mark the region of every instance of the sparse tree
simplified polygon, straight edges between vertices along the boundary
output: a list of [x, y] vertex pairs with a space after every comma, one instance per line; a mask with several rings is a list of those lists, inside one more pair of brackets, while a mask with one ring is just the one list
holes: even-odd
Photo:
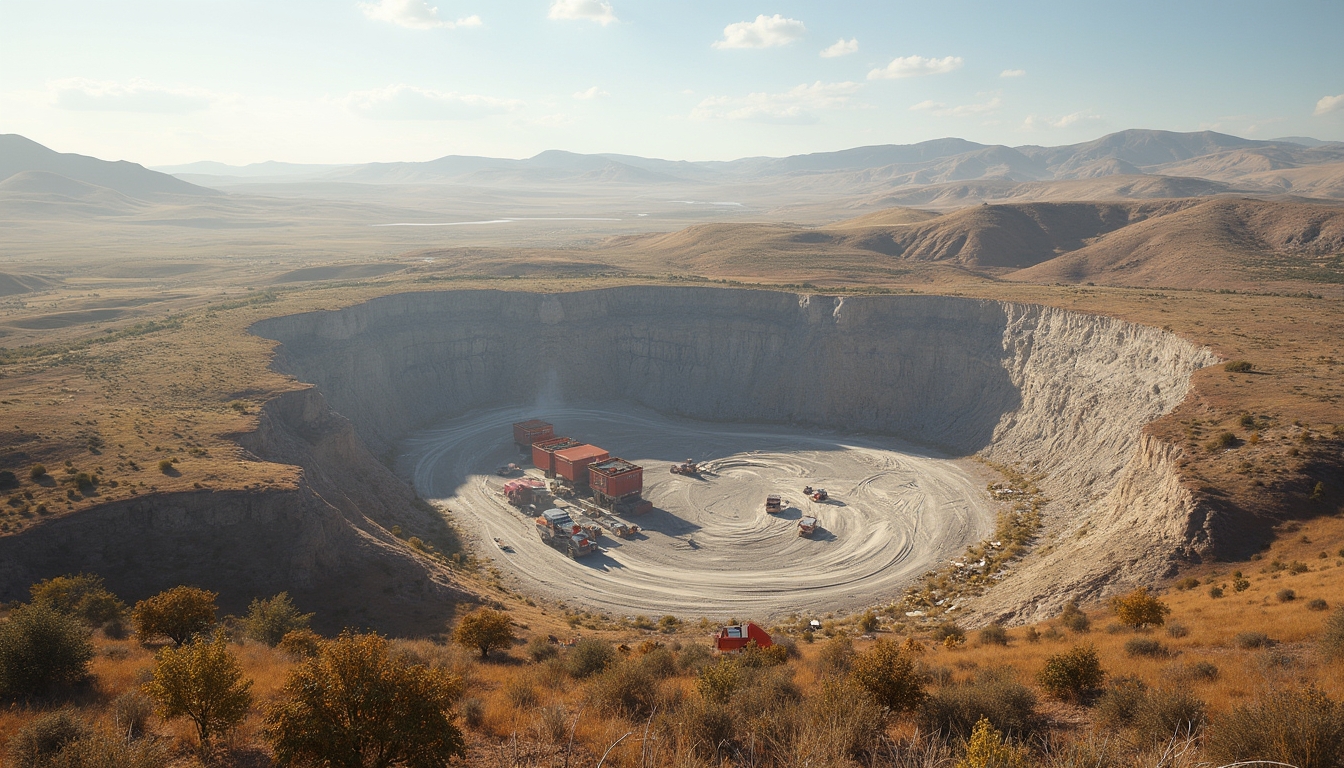
[[300, 613], [288, 596], [287, 592], [283, 592], [269, 599], [254, 599], [249, 608], [249, 613], [243, 620], [244, 631], [248, 637], [273, 647], [277, 646], [288, 633], [307, 629], [314, 614], [310, 613], [306, 614]]
[[216, 593], [192, 587], [179, 586], [138, 602], [132, 610], [132, 621], [142, 642], [148, 642], [159, 636], [167, 637], [180, 647], [193, 636], [210, 628], [216, 621]]
[[506, 614], [485, 608], [466, 614], [460, 621], [453, 635], [454, 642], [465, 647], [479, 649], [482, 659], [488, 658], [489, 652], [495, 649], [507, 649], [513, 643], [514, 637], [511, 620]]
[[32, 603], [45, 603], [60, 612], [82, 620], [91, 627], [96, 628], [123, 617], [125, 605], [113, 594], [106, 589], [102, 577], [90, 574], [80, 574], [55, 577], [31, 586]]
[[6, 622], [0, 624], [0, 695], [31, 696], [59, 686], [75, 683], [86, 676], [93, 651], [86, 628], [79, 620], [58, 611], [46, 604], [28, 604], [13, 610]]
[[1122, 623], [1136, 628], [1144, 626], [1162, 626], [1165, 622], [1165, 617], [1172, 611], [1165, 603], [1149, 593], [1148, 587], [1141, 587], [1129, 593], [1111, 598], [1110, 607]]
[[266, 712], [266, 733], [280, 765], [319, 768], [333, 767], [350, 768], [438, 768], [465, 751], [462, 734], [452, 722], [451, 704], [461, 695], [461, 681], [444, 671], [409, 662], [405, 656], [393, 653], [388, 641], [378, 636], [346, 633], [335, 640], [323, 643], [317, 656], [304, 662], [291, 671], [278, 700]]
[[850, 679], [858, 686], [872, 695], [878, 704], [894, 712], [902, 712], [912, 710], [920, 704], [925, 694], [922, 680], [909, 655], [904, 653], [896, 642], [884, 638], [877, 641], [867, 650], [855, 656], [851, 666]]
[[244, 720], [252, 701], [250, 690], [253, 681], [244, 679], [238, 660], [229, 650], [225, 636], [221, 633], [210, 639], [199, 637], [182, 647], [165, 647], [160, 651], [151, 681], [143, 686], [143, 692], [155, 701], [160, 716], [168, 720], [187, 717], [195, 724], [201, 744], [206, 745], [215, 736], [228, 731]]

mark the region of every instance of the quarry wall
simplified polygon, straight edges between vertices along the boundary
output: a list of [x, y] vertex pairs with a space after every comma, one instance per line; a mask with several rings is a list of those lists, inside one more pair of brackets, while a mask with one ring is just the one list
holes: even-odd
[[1163, 575], [1176, 559], [1208, 544], [1197, 509], [1175, 475], [1176, 449], [1145, 438], [1142, 427], [1183, 400], [1192, 371], [1216, 361], [1215, 355], [1163, 330], [1048, 307], [935, 296], [832, 297], [763, 291], [635, 286], [553, 295], [491, 291], [426, 292], [382, 297], [347, 309], [274, 318], [255, 324], [253, 332], [278, 341], [276, 367], [316, 386], [374, 453], [385, 455], [411, 430], [479, 408], [511, 404], [633, 401], [666, 413], [708, 420], [765, 421], [894, 434], [959, 455], [977, 454], [1041, 474], [1050, 503], [1044, 533], [1048, 554], [1029, 558], [975, 607], [984, 616], [1026, 620], [1052, 611], [1070, 596], [1089, 597]]

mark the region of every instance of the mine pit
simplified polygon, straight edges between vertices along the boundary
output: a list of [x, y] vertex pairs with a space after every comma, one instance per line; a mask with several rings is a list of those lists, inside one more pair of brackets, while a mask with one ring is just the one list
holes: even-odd
[[[1031, 475], [1049, 501], [1038, 541], [1049, 545], [1015, 565], [971, 609], [1001, 617], [1028, 617], [1055, 609], [1064, 596], [1161, 575], [1188, 534], [1171, 459], [1143, 437], [1143, 427], [1183, 400], [1192, 371], [1217, 361], [1211, 353], [1163, 330], [1046, 307], [935, 296], [825, 296], [750, 290], [636, 286], [561, 294], [488, 291], [423, 292], [384, 297], [345, 309], [274, 318], [254, 325], [254, 333], [278, 341], [275, 367], [315, 386], [327, 405], [352, 423], [357, 438], [427, 499], [436, 501], [523, 592], [617, 613], [766, 616], [795, 611], [843, 610], [898, 599], [906, 585], [993, 534], [996, 513], [1008, 506], [987, 491], [998, 465]], [[531, 516], [505, 503], [497, 467], [513, 462], [539, 478], [529, 457], [514, 445], [511, 424], [532, 417], [552, 422], [557, 432], [644, 467], [649, 513], [621, 518], [644, 529], [631, 539], [602, 535], [596, 553], [571, 559], [543, 543]], [[699, 477], [669, 471], [688, 457], [705, 464]], [[804, 497], [805, 485], [829, 488], [828, 503]], [[802, 517], [817, 518], [814, 537], [797, 535]], [[772, 493], [784, 500], [777, 516], [763, 510]]]

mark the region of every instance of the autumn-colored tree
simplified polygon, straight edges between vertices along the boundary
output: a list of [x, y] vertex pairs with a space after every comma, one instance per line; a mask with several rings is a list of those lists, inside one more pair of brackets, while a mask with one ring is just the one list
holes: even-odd
[[179, 586], [138, 602], [132, 610], [132, 621], [142, 642], [147, 642], [159, 636], [167, 637], [180, 647], [193, 636], [210, 628], [216, 621], [216, 593], [192, 587]]
[[244, 679], [239, 662], [229, 649], [225, 636], [221, 633], [210, 639], [199, 637], [182, 647], [165, 647], [159, 653], [152, 680], [143, 686], [143, 692], [155, 701], [160, 716], [169, 720], [187, 716], [195, 725], [202, 745], [208, 744], [212, 738], [233, 728], [245, 718], [252, 701], [250, 690], [253, 681]]
[[266, 712], [266, 732], [280, 765], [305, 767], [354, 766], [361, 768], [441, 768], [451, 757], [464, 755], [463, 734], [453, 725], [450, 707], [461, 693], [461, 681], [443, 670], [412, 663], [405, 656], [393, 653], [388, 640], [373, 634], [364, 635], [347, 632], [335, 640], [322, 643], [317, 656], [303, 662], [291, 671], [278, 699]]
[[501, 612], [483, 608], [468, 614], [461, 619], [453, 635], [454, 642], [466, 647], [479, 649], [482, 659], [487, 658], [490, 651], [494, 649], [506, 649], [513, 643], [514, 637], [511, 621], [507, 615]]
[[117, 597], [107, 590], [101, 577], [90, 574], [60, 576], [45, 580], [29, 587], [33, 603], [45, 603], [60, 612], [80, 619], [90, 626], [96, 628], [122, 617], [126, 607]]
[[1111, 608], [1121, 622], [1132, 627], [1153, 626], [1162, 626], [1165, 622], [1165, 617], [1172, 611], [1165, 603], [1150, 594], [1147, 587], [1141, 587], [1129, 593], [1112, 597], [1110, 603]]
[[854, 656], [849, 677], [858, 686], [871, 694], [877, 703], [894, 712], [909, 711], [918, 706], [925, 696], [921, 675], [916, 670], [909, 654], [904, 653], [896, 642], [884, 638], [878, 640], [867, 650]]

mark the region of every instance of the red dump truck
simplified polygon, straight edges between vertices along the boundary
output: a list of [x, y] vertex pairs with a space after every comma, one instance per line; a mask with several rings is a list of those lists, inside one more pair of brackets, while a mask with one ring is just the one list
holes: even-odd
[[543, 541], [572, 558], [590, 555], [597, 547], [587, 533], [563, 509], [549, 509], [535, 519], [536, 526]]
[[581, 446], [583, 443], [568, 437], [552, 437], [532, 444], [532, 456], [534, 464], [541, 469], [547, 477], [555, 477], [555, 452]]
[[536, 442], [554, 437], [554, 428], [552, 424], [536, 419], [525, 421], [513, 424], [514, 441], [520, 451], [525, 452]]
[[522, 478], [505, 483], [502, 492], [509, 504], [520, 508], [528, 505], [542, 503], [548, 495], [543, 481], [535, 478]]
[[818, 524], [817, 518], [809, 516], [805, 516], [799, 519], [798, 530], [798, 535], [804, 537], [811, 537], [816, 531]]

